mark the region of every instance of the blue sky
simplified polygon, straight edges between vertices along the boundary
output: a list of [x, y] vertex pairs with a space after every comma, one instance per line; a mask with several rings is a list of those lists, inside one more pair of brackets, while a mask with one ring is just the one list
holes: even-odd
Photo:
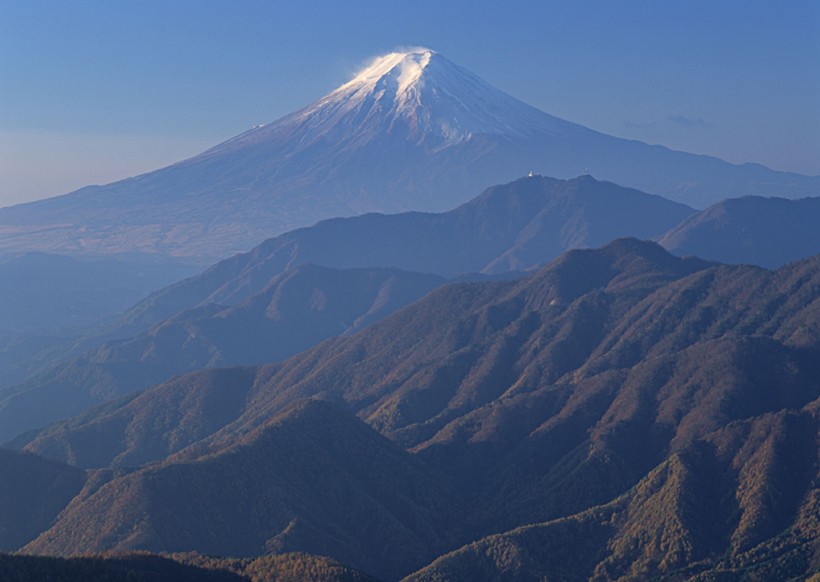
[[717, 156], [733, 162], [756, 161], [777, 169], [820, 175], [820, 2], [732, 0], [602, 1], [331, 0], [273, 1], [241, 0], [0, 0], [0, 206], [60, 194], [90, 183], [105, 183], [163, 166], [196, 153], [255, 124], [269, 122], [316, 99], [343, 82], [369, 58], [401, 46], [429, 46], [511, 94], [550, 113], [607, 133]]

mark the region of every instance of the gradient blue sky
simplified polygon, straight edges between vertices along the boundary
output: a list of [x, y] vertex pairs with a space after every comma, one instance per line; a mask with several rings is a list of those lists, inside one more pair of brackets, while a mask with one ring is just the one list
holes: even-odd
[[429, 46], [511, 94], [554, 115], [609, 133], [739, 162], [755, 161], [773, 168], [817, 175], [820, 167], [820, 1], [699, 0], [637, 1], [326, 0], [278, 1], [238, 0], [0, 0], [0, 206], [64, 193], [90, 183], [105, 183], [176, 162], [260, 123], [269, 122], [316, 99], [348, 79], [368, 58], [403, 46]]

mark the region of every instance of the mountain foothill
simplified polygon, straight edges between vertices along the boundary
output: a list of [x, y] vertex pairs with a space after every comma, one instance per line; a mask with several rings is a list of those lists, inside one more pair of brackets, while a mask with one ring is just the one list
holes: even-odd
[[546, 114], [507, 95], [431, 50], [420, 49], [383, 56], [333, 92], [301, 110], [157, 172], [0, 212], [0, 295], [0, 409], [0, 578], [11, 580], [291, 580], [344, 581], [581, 580], [750, 581], [819, 579], [820, 556], [820, 228], [817, 180], [614, 138]]

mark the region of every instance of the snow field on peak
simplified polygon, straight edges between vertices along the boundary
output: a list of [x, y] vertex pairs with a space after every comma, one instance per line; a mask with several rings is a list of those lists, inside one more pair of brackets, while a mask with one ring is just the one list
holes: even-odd
[[250, 142], [259, 143], [277, 135], [300, 135], [296, 150], [324, 141], [363, 145], [382, 136], [394, 135], [413, 143], [435, 150], [467, 141], [478, 135], [493, 135], [516, 139], [536, 134], [566, 135], [588, 130], [545, 113], [518, 100], [487, 83], [471, 72], [453, 63], [437, 52], [426, 48], [418, 47], [386, 54], [373, 60], [349, 81], [310, 105], [271, 124], [252, 130], [227, 142], [231, 147]]
[[404, 90], [419, 78], [424, 69], [429, 63], [434, 51], [424, 48], [419, 48], [404, 52], [395, 52], [375, 58], [369, 65], [355, 75], [353, 79], [338, 89], [339, 92], [351, 86], [373, 85], [398, 67], [398, 76], [400, 91]]

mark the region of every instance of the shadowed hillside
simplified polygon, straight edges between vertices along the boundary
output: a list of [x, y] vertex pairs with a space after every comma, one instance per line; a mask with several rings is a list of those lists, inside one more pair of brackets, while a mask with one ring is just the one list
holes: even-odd
[[727, 263], [744, 263], [776, 268], [792, 261], [805, 258], [820, 252], [820, 198], [806, 198], [795, 200], [746, 196], [720, 202], [687, 218], [659, 239], [660, 244], [671, 252], [680, 255], [694, 255]]
[[217, 571], [184, 565], [167, 558], [149, 555], [139, 555], [116, 557], [86, 557], [69, 559], [49, 557], [13, 555], [0, 555], [0, 578], [7, 582], [29, 582], [37, 580], [55, 582], [240, 582], [248, 579], [226, 571]]
[[44, 459], [28, 453], [20, 453], [0, 449], [0, 530], [0, 550], [14, 550], [25, 544], [51, 525], [58, 514], [81, 489], [86, 481], [85, 471], [56, 462]]
[[625, 495], [610, 503], [570, 517], [490, 536], [442, 557], [406, 580], [421, 581], [562, 579], [567, 581], [659, 579], [668, 580], [796, 580], [820, 569], [820, 524], [818, 510], [818, 430], [820, 422], [817, 401], [804, 410], [767, 414], [752, 420], [737, 422], [685, 447], [652, 471]]
[[175, 375], [207, 367], [269, 363], [284, 359], [333, 336], [352, 333], [417, 299], [445, 281], [442, 277], [385, 269], [356, 269], [340, 270], [304, 265], [276, 277], [260, 292], [237, 306], [229, 307], [211, 305], [182, 313], [129, 340], [108, 343], [77, 358], [52, 367], [0, 395], [0, 438], [8, 439], [21, 432], [65, 418], [98, 404], [167, 380]]
[[119, 555], [115, 554], [69, 558], [61, 558], [19, 555], [0, 555], [0, 577], [6, 582], [48, 581], [53, 582], [304, 582], [372, 582], [374, 578], [324, 557], [293, 553], [267, 556], [251, 559], [229, 558], [216, 558], [192, 554], [158, 556], [145, 553]]
[[448, 527], [461, 513], [457, 499], [424, 464], [331, 404], [309, 400], [275, 418], [217, 454], [202, 457], [193, 462], [169, 462], [124, 475], [86, 489], [69, 506], [55, 527], [24, 548], [31, 553], [79, 554], [107, 550], [197, 551], [209, 554], [247, 556], [296, 550], [331, 556], [375, 574], [391, 578], [434, 557], [453, 542]]

